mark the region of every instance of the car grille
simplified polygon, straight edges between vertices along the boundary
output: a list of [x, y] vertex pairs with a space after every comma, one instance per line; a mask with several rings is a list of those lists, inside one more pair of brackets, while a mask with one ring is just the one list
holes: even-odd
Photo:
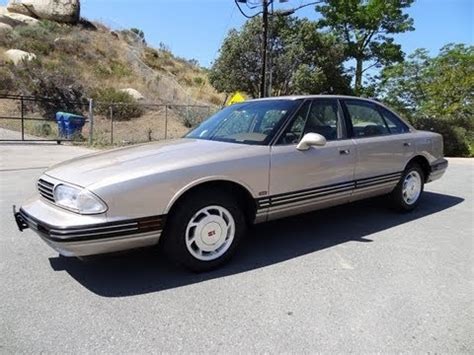
[[37, 184], [40, 195], [44, 198], [52, 202], [55, 202], [53, 192], [54, 184], [46, 181], [42, 179], [39, 179]]

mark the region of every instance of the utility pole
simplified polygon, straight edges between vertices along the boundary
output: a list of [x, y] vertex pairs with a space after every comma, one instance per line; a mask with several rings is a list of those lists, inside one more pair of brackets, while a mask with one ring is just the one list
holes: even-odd
[[[239, 3], [247, 3], [249, 0], [234, 0], [234, 1], [242, 15], [248, 19], [253, 18], [262, 14], [263, 37], [262, 52], [262, 65], [261, 72], [260, 93], [260, 97], [272, 96], [272, 85], [273, 77], [272, 73], [273, 59], [271, 55], [268, 55], [268, 36], [269, 38], [268, 29], [269, 25], [268, 24], [269, 16], [272, 15], [272, 26], [273, 24], [273, 16], [289, 16], [293, 14], [298, 10], [302, 8], [320, 3], [322, 0], [307, 3], [291, 9], [275, 12], [273, 7], [275, 0], [261, 0], [263, 9], [258, 13], [251, 15], [245, 13], [240, 6]], [[267, 67], [269, 63], [270, 69], [269, 81], [267, 83]], [[288, 2], [288, 0], [279, 0], [280, 3]], [[271, 5], [271, 14], [269, 14], [269, 5]], [[275, 35], [272, 32], [272, 37]], [[273, 48], [270, 49], [272, 52]]]
[[274, 1], [271, 1], [271, 18], [270, 33], [269, 37], [270, 39], [270, 43], [269, 45], [270, 47], [268, 52], [269, 74], [267, 92], [267, 96], [271, 97], [273, 92], [272, 88], [273, 78], [273, 57], [272, 53], [273, 49], [274, 25]]
[[262, 0], [263, 4], [262, 18], [263, 28], [263, 36], [262, 61], [261, 78], [260, 97], [267, 97], [266, 86], [266, 77], [267, 57], [268, 35], [268, 10], [269, 0]]

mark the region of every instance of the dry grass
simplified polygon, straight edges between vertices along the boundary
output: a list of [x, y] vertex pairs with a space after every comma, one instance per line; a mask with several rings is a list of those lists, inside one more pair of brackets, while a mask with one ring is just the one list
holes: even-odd
[[[189, 129], [182, 124], [176, 114], [169, 110], [168, 115], [166, 120], [165, 108], [148, 110], [141, 118], [129, 121], [114, 121], [112, 126], [112, 122], [109, 118], [102, 116], [98, 116], [94, 117], [94, 136], [98, 145], [108, 145], [112, 144], [112, 134], [113, 136], [113, 145], [120, 145], [177, 138], [182, 137]], [[89, 126], [85, 126], [83, 132], [86, 137], [89, 133]]]

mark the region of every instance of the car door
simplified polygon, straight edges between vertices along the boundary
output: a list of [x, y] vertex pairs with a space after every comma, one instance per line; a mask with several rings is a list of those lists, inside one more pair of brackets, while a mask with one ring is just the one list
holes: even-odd
[[396, 186], [409, 159], [413, 154], [413, 148], [411, 134], [408, 127], [391, 112], [372, 101], [355, 99], [344, 99], [343, 104], [348, 119], [349, 131], [355, 144], [356, 162], [355, 173], [356, 187], [353, 194], [353, 200], [389, 192]]
[[[354, 142], [348, 138], [342, 109], [337, 99], [315, 99], [305, 101], [283, 131], [277, 141], [271, 148], [271, 160], [269, 186], [269, 195], [259, 201], [261, 205], [268, 207], [268, 218], [273, 219], [349, 201], [352, 189], [355, 165]], [[301, 151], [296, 148], [303, 135], [310, 132], [322, 134], [327, 140], [326, 146], [311, 147], [307, 150]]]

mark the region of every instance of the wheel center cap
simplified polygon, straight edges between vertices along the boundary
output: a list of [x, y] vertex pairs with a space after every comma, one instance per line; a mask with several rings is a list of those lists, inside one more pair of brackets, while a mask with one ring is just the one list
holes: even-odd
[[210, 222], [204, 226], [201, 232], [201, 238], [204, 243], [208, 245], [212, 245], [219, 241], [221, 237], [222, 231], [222, 230], [219, 224], [215, 222]]

